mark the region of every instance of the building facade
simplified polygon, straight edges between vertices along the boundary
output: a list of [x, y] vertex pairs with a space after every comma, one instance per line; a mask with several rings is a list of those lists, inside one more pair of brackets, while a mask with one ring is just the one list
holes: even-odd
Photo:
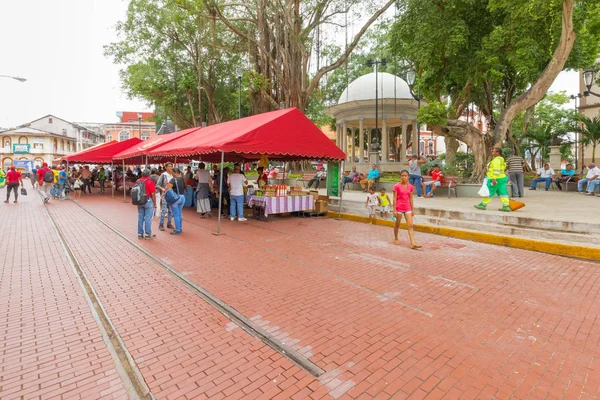
[[65, 135], [60, 135], [28, 127], [22, 127], [0, 132], [0, 138], [2, 145], [0, 148], [1, 167], [6, 170], [17, 161], [31, 161], [33, 166], [40, 165], [45, 162], [51, 165], [54, 159], [76, 152], [76, 139]]
[[47, 115], [29, 123], [24, 125], [24, 126], [76, 140], [76, 151], [80, 151], [93, 146], [104, 142], [103, 132], [96, 132], [89, 129], [84, 126], [74, 123], [52, 115]]
[[103, 124], [104, 139], [106, 143], [114, 140], [121, 141], [136, 137], [145, 140], [157, 135], [155, 122], [150, 121], [154, 118], [154, 113], [148, 112], [136, 112], [118, 111], [117, 116], [121, 122], [110, 124]]
[[[579, 107], [579, 112], [590, 119], [596, 118], [600, 118], [600, 97], [593, 94], [588, 95], [590, 96], [581, 96]], [[584, 163], [579, 165], [584, 166], [592, 162], [593, 149], [591, 145], [585, 146], [579, 145], [577, 150], [578, 154], [577, 160], [583, 160]], [[596, 78], [591, 88], [591, 93], [600, 94], [600, 77], [596, 74]], [[579, 93], [583, 93], [587, 90], [583, 78], [583, 71], [580, 71], [579, 81]], [[596, 149], [596, 164], [600, 164], [600, 145]], [[596, 61], [600, 64], [600, 58]], [[577, 143], [581, 143], [579, 137]]]

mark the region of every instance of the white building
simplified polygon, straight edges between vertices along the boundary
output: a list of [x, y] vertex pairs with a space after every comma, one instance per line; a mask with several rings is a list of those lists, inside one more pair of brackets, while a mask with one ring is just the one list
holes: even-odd
[[27, 124], [25, 126], [76, 140], [76, 151], [80, 151], [87, 148], [104, 142], [104, 137], [101, 131], [94, 131], [78, 124], [67, 121], [53, 115], [46, 115]]
[[1, 168], [6, 169], [13, 165], [15, 160], [28, 160], [33, 161], [33, 165], [40, 165], [45, 162], [51, 165], [52, 161], [62, 156], [75, 152], [76, 146], [76, 139], [63, 135], [58, 135], [53, 133], [27, 127], [23, 127], [0, 132], [0, 138], [2, 145], [0, 149]]

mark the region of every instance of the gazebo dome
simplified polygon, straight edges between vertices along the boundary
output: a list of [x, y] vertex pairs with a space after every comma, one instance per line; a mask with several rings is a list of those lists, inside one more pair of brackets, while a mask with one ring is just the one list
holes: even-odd
[[[339, 104], [355, 101], [368, 100], [375, 100], [376, 96], [376, 75], [374, 72], [362, 76], [351, 82], [347, 88], [343, 92], [338, 101]], [[406, 99], [413, 100], [408, 84], [402, 79], [392, 74], [384, 72], [379, 72], [377, 85], [379, 90], [378, 99]]]

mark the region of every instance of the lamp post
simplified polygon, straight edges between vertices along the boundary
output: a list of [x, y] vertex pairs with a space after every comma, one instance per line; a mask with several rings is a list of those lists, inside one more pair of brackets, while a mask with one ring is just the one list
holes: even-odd
[[241, 89], [242, 73], [242, 69], [238, 67], [236, 70], [238, 82], [238, 119], [242, 118], [241, 117]]
[[139, 122], [138, 127], [139, 135], [140, 139], [142, 139], [141, 128], [142, 115], [141, 113], [137, 113], [138, 120]]
[[[578, 166], [578, 134], [579, 133], [575, 132], [575, 168], [573, 169], [577, 170]], [[581, 92], [576, 95], [571, 95], [570, 98], [575, 101], [574, 102], [574, 107], [576, 114], [578, 110], [577, 101], [577, 100], [582, 97], [582, 96]], [[577, 122], [575, 122], [575, 127], [577, 126]]]
[[16, 80], [20, 82], [24, 82], [28, 80], [25, 78], [13, 76], [5, 75], [0, 75], [0, 77], [12, 79]]
[[[420, 95], [420, 85], [417, 86], [417, 95], [415, 95], [413, 90], [416, 79], [416, 73], [415, 69], [411, 67], [408, 71], [406, 77], [407, 82], [409, 86], [410, 93], [417, 102], [417, 112], [419, 111], [421, 102]], [[420, 150], [420, 123], [417, 118], [417, 134], [416, 155], [419, 156]]]
[[[366, 65], [369, 67], [375, 66], [375, 73], [376, 77], [375, 88], [375, 98], [376, 96], [375, 103], [376, 107], [375, 108], [375, 121], [376, 127], [375, 125], [376, 132], [375, 130], [376, 142], [377, 146], [376, 147], [377, 153], [382, 146], [381, 132], [379, 132], [378, 121], [378, 65], [387, 66], [387, 58], [383, 58], [379, 60], [368, 59]], [[384, 160], [387, 160], [387, 155], [383, 155]], [[375, 157], [377, 158], [377, 164], [379, 164], [379, 157]], [[346, 134], [346, 132], [343, 133]]]

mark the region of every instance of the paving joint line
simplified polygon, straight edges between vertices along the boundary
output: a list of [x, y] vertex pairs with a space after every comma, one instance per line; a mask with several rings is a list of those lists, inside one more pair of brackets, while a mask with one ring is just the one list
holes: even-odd
[[122, 381], [130, 399], [141, 399], [154, 400], [156, 399], [144, 379], [142, 374], [107, 313], [92, 285], [68, 243], [64, 234], [47, 206], [43, 205], [48, 215], [62, 247], [80, 285], [93, 317], [96, 322], [105, 343], [112, 357], [116, 370]]
[[72, 202], [104, 225], [113, 232], [168, 272], [190, 291], [198, 296], [237, 325], [251, 336], [256, 338], [282, 355], [296, 365], [313, 376], [318, 377], [324, 374], [324, 370], [292, 348], [259, 327], [241, 313], [231, 306], [218, 298], [201, 286], [192, 281], [175, 269], [130, 239], [118, 230], [88, 210], [76, 201]]

